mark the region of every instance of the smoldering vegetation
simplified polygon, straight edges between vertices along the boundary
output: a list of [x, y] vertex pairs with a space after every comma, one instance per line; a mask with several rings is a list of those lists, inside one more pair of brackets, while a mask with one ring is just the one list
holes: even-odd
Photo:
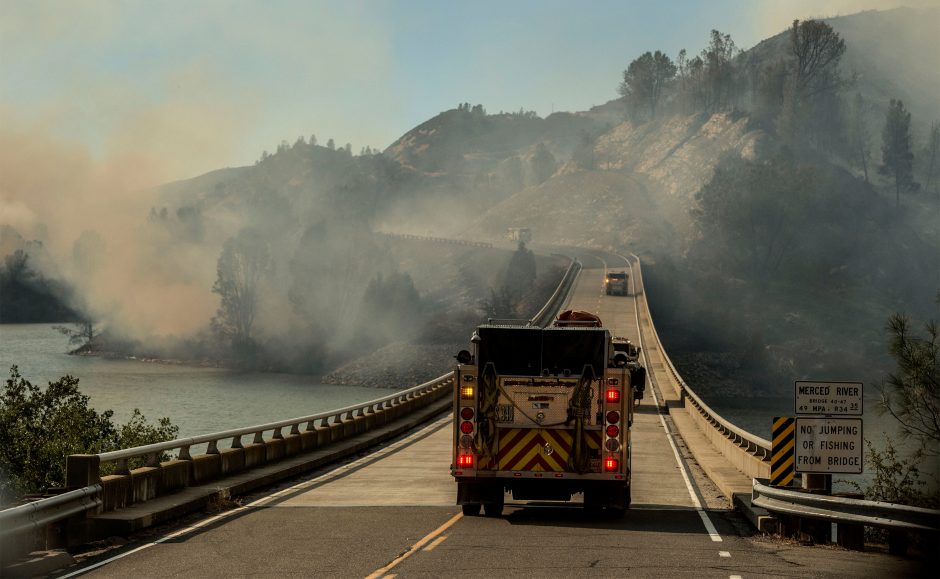
[[[27, 242], [9, 229], [16, 256], [56, 275], [56, 306], [49, 311], [60, 321], [95, 321], [94, 339], [76, 353], [317, 374], [392, 344], [445, 344], [449, 351], [465, 341], [472, 327], [488, 315], [529, 316], [551, 292], [563, 272], [557, 258], [537, 258], [525, 248], [475, 246], [471, 244], [409, 241], [377, 231], [376, 222], [388, 223], [398, 207], [411, 202], [412, 229], [437, 222], [445, 204], [433, 202], [435, 187], [446, 187], [441, 177], [429, 178], [380, 153], [364, 149], [355, 155], [349, 146], [319, 145], [314, 137], [281, 144], [273, 154], [265, 152], [254, 166], [221, 171], [141, 192], [133, 215], [102, 214], [120, 221], [118, 227], [84, 229], [57, 263], [46, 250], [51, 238], [62, 238], [45, 234], [38, 218], [18, 224], [22, 230], [32, 226], [41, 238]], [[453, 352], [443, 359], [439, 348], [435, 371], [439, 372]], [[518, 255], [530, 266], [516, 274]]]
[[[925, 35], [923, 20], [935, 22], [940, 11], [904, 11], [868, 13], [821, 22], [804, 22], [748, 51], [738, 53], [728, 37], [716, 32], [699, 60], [680, 60], [673, 86], [663, 92], [659, 115], [673, 115], [676, 107], [708, 107], [725, 98], [719, 108], [746, 121], [756, 147], [726, 153], [689, 201], [687, 236], [681, 253], [660, 253], [646, 269], [653, 311], [669, 350], [687, 379], [714, 395], [783, 396], [795, 379], [852, 378], [877, 387], [892, 368], [886, 323], [898, 311], [920, 324], [937, 317], [937, 293], [940, 288], [940, 196], [937, 184], [940, 104], [931, 88], [935, 74], [918, 82], [891, 68], [937, 49], [935, 40]], [[649, 103], [636, 101], [637, 92], [626, 91], [627, 110], [651, 123]], [[887, 42], [892, 31], [905, 37], [901, 44]]]

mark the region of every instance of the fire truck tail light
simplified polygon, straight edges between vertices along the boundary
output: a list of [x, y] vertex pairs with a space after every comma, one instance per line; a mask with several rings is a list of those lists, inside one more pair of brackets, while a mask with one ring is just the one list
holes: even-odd
[[619, 461], [617, 458], [609, 457], [604, 460], [604, 470], [607, 472], [616, 472], [619, 468]]
[[616, 424], [620, 421], [620, 416], [619, 412], [615, 411], [609, 411], [606, 415], [606, 421], [612, 424]]
[[615, 389], [608, 389], [606, 392], [606, 401], [609, 403], [619, 403], [621, 394], [619, 390]]
[[468, 454], [458, 455], [458, 466], [464, 468], [469, 468], [473, 467], [474, 459], [473, 455]]
[[460, 429], [463, 434], [470, 434], [473, 430], [473, 423], [472, 423], [468, 421], [463, 421], [460, 426]]
[[474, 410], [469, 407], [465, 407], [460, 410], [460, 415], [463, 420], [471, 420], [474, 416]]
[[607, 436], [611, 438], [616, 438], [620, 432], [620, 428], [616, 425], [611, 424], [607, 426], [606, 431]]

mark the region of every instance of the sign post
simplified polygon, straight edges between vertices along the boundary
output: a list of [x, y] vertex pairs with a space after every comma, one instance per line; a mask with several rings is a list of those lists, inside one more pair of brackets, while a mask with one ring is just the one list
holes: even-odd
[[776, 486], [789, 486], [794, 476], [794, 442], [795, 422], [793, 417], [775, 417], [773, 421], [772, 436], [772, 444], [771, 473], [770, 484]]

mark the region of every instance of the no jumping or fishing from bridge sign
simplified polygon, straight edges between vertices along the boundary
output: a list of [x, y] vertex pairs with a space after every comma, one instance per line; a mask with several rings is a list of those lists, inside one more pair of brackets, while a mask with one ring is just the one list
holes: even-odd
[[789, 486], [794, 476], [795, 419], [791, 417], [774, 417], [772, 431], [772, 452], [770, 484], [776, 486]]

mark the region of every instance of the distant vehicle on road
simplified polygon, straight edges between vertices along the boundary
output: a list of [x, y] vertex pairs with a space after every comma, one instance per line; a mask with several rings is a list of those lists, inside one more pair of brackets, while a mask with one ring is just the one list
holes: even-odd
[[606, 294], [609, 295], [629, 295], [628, 288], [628, 273], [625, 271], [612, 272], [608, 272], [605, 280]]
[[507, 238], [511, 241], [520, 241], [526, 243], [532, 242], [532, 230], [527, 227], [511, 227], [507, 229]]

